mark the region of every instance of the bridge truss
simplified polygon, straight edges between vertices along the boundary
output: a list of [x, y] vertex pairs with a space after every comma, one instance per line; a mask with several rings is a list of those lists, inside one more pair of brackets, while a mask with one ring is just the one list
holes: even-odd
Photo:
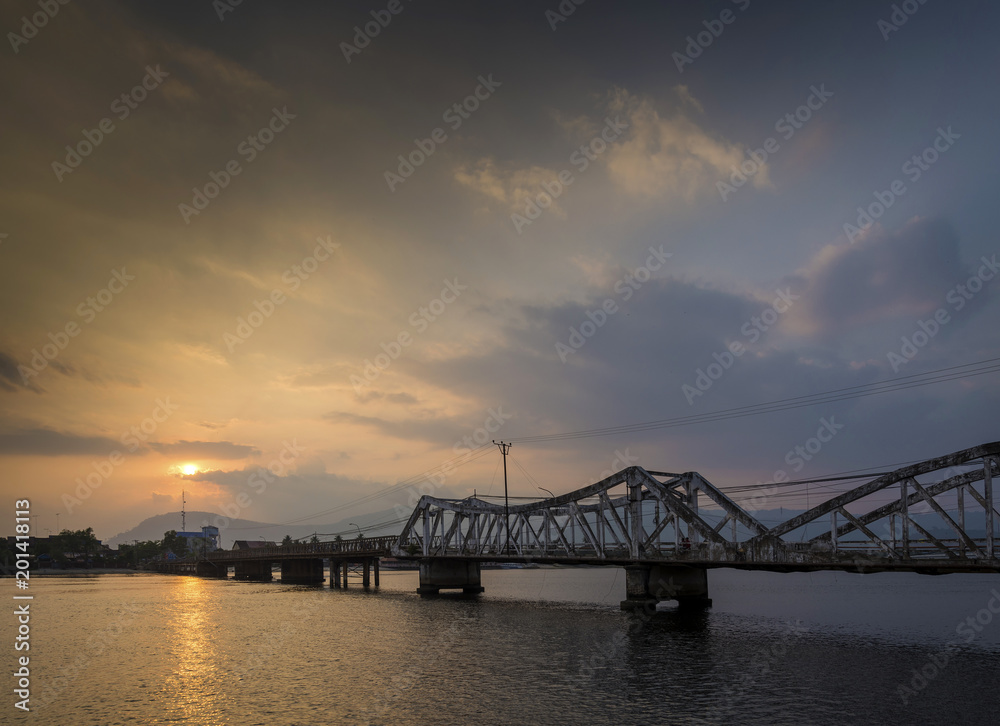
[[626, 565], [645, 564], [685, 564], [701, 568], [718, 566], [789, 571], [827, 569], [862, 571], [908, 570], [932, 573], [1000, 571], [994, 532], [999, 513], [994, 508], [993, 481], [1000, 473], [1000, 441], [913, 464], [875, 478], [779, 524], [768, 526], [695, 471], [678, 474], [628, 467], [592, 485], [552, 498], [511, 506], [505, 522], [504, 506], [473, 497], [460, 500], [422, 497], [393, 547], [393, 554], [402, 557], [550, 563]]

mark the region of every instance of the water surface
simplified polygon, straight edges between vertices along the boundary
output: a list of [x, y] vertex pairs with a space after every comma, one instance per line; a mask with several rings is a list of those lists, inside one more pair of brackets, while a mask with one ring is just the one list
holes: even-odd
[[[251, 725], [540, 723], [563, 724], [995, 724], [1000, 722], [1000, 614], [989, 613], [990, 599], [1000, 595], [1000, 576], [950, 575], [709, 572], [713, 609], [689, 614], [663, 604], [656, 614], [620, 612], [625, 573], [616, 567], [483, 571], [484, 596], [419, 598], [416, 572], [383, 572], [379, 590], [313, 588], [159, 575], [32, 579], [32, 715], [4, 706], [4, 722], [82, 726], [120, 724], [230, 724]], [[5, 640], [12, 643], [12, 624], [4, 618]], [[964, 623], [970, 642], [955, 631]]]

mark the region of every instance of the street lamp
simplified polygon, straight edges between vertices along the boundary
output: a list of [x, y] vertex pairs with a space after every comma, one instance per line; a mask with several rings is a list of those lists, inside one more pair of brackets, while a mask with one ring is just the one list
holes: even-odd
[[543, 487], [538, 487], [538, 489], [544, 491], [550, 495], [550, 498], [555, 498], [555, 495], [549, 490]]
[[349, 523], [349, 526], [355, 526], [358, 530], [358, 539], [362, 539], [363, 537], [363, 533], [362, 535], [361, 529], [358, 524], [353, 523]]

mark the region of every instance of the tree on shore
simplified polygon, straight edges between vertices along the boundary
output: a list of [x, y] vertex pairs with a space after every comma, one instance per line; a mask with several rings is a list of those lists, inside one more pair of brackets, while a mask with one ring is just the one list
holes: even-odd
[[183, 557], [187, 555], [188, 545], [186, 538], [178, 536], [176, 530], [170, 530], [164, 533], [164, 537], [161, 542], [161, 546], [164, 553], [168, 550], [172, 552], [178, 557]]

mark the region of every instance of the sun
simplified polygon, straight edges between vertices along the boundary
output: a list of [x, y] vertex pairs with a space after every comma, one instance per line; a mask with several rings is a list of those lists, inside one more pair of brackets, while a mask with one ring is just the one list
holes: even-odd
[[185, 464], [180, 467], [180, 470], [184, 475], [189, 476], [196, 474], [199, 470], [198, 466], [194, 464]]

